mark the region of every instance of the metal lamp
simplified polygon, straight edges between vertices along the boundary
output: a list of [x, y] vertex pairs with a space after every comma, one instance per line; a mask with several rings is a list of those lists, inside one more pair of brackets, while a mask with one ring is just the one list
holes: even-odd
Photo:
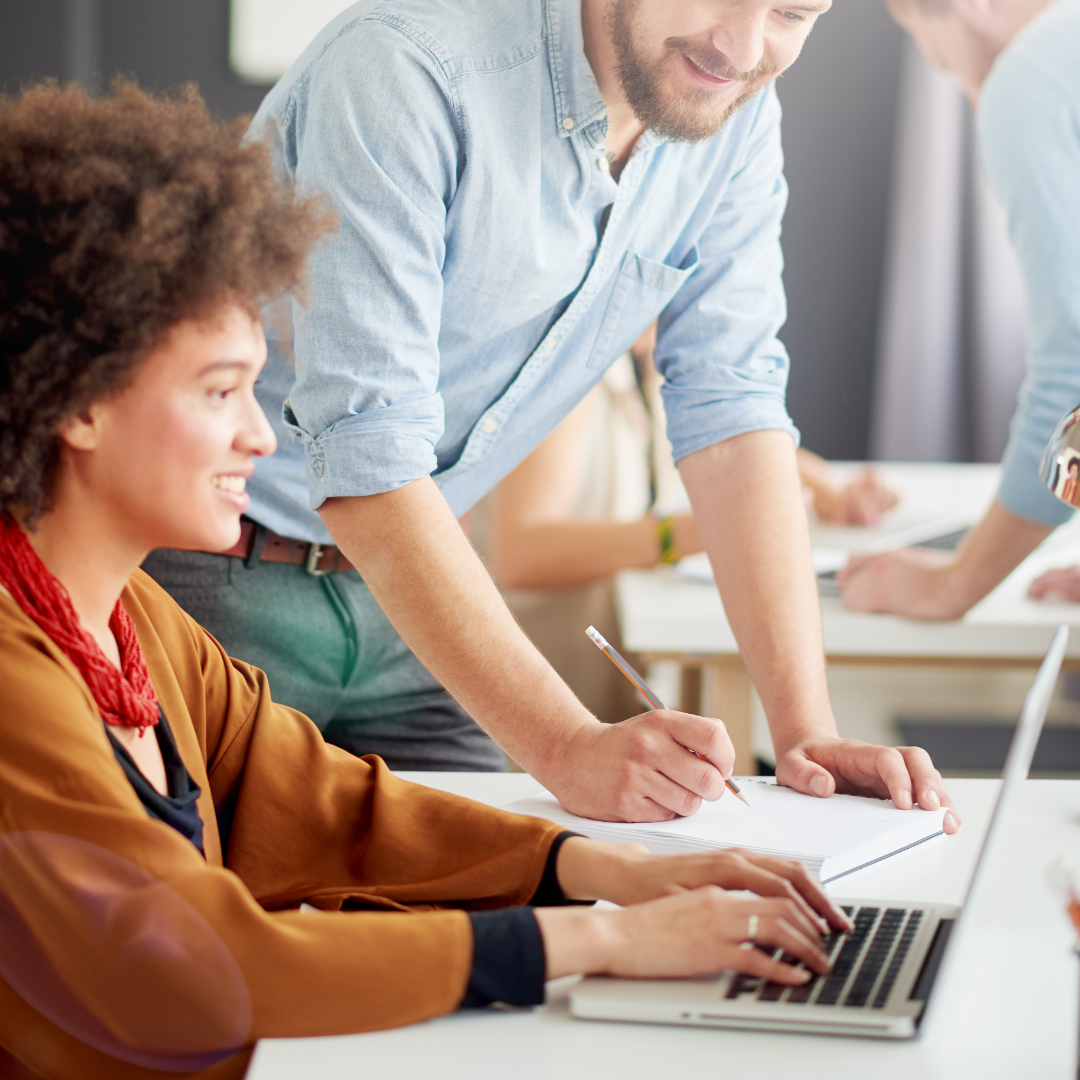
[[1044, 449], [1039, 470], [1040, 479], [1054, 495], [1070, 506], [1080, 507], [1080, 406], [1077, 406], [1062, 418], [1056, 425]]

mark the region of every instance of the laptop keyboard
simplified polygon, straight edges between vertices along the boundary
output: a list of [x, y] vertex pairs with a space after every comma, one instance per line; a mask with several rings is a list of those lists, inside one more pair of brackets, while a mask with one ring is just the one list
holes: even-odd
[[[745, 995], [762, 1002], [779, 1002], [833, 1006], [883, 1008], [921, 923], [924, 911], [898, 908], [881, 908], [865, 906], [856, 911], [849, 906], [842, 909], [855, 923], [852, 933], [832, 933], [823, 939], [823, 947], [832, 962], [832, 969], [824, 976], [815, 975], [804, 985], [791, 987], [744, 974], [735, 975], [726, 993], [726, 999], [737, 999]], [[795, 958], [778, 950], [762, 950], [791, 964], [800, 964]]]

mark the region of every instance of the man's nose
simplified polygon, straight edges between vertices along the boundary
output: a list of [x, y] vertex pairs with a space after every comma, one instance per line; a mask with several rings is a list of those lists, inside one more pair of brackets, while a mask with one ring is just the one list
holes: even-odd
[[731, 66], [741, 73], [748, 73], [754, 70], [763, 59], [766, 23], [771, 9], [762, 8], [757, 5], [744, 5], [744, 9], [731, 14], [724, 22], [713, 29], [711, 36], [711, 45], [726, 57]]

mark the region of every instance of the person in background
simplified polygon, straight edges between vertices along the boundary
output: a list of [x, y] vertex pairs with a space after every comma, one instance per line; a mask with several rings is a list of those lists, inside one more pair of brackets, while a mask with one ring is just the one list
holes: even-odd
[[[468, 515], [469, 535], [526, 634], [584, 704], [601, 719], [615, 721], [632, 712], [637, 700], [632, 686], [611, 666], [579, 646], [581, 630], [591, 624], [619, 648], [619, 632], [610, 577], [619, 570], [670, 564], [704, 549], [672, 456], [660, 389], [662, 381], [653, 363], [655, 324], [619, 359], [567, 418]], [[797, 461], [807, 506], [820, 523], [847, 526], [871, 525], [898, 500], [873, 468], [862, 469], [849, 481], [839, 481], [825, 460], [799, 447]]]
[[[889, 9], [932, 63], [955, 76], [975, 109], [979, 156], [1007, 215], [1010, 237], [1024, 277], [1028, 316], [1029, 370], [1023, 383], [1003, 460], [1001, 485], [990, 508], [951, 557], [914, 548], [853, 558], [838, 577], [846, 604], [853, 609], [896, 613], [924, 619], [957, 619], [997, 585], [1055, 529], [1073, 514], [1039, 482], [1038, 467], [1043, 448], [1055, 424], [1080, 401], [1080, 186], [1080, 0], [889, 0]], [[1030, 587], [1032, 596], [1063, 596], [1080, 601], [1080, 568], [1073, 567], [1040, 576]]]
[[1073, 506], [1077, 505], [1080, 500], [1080, 459], [1075, 458], [1068, 464], [1067, 475], [1059, 496], [1061, 500]]
[[[258, 314], [260, 300], [299, 283], [308, 250], [333, 224], [317, 200], [296, 200], [278, 185], [265, 148], [242, 143], [239, 128], [215, 125], [193, 90], [176, 101], [154, 99], [121, 82], [112, 98], [91, 100], [82, 89], [46, 86], [0, 102], [0, 824], [0, 1073], [64, 1080], [150, 1080], [168, 1075], [239, 1080], [260, 1038], [331, 1035], [390, 1028], [494, 1001], [525, 1005], [543, 1001], [545, 979], [580, 972], [667, 977], [733, 969], [796, 986], [829, 969], [820, 937], [852, 926], [799, 864], [733, 851], [684, 856], [651, 856], [636, 846], [595, 843], [540, 819], [509, 814], [398, 779], [378, 757], [358, 758], [326, 744], [310, 719], [273, 701], [264, 673], [233, 658], [138, 567], [155, 546], [218, 550], [237, 542], [253, 459], [273, 454], [276, 440], [253, 390], [268, 353]], [[598, 897], [623, 906], [611, 911], [577, 906]], [[730, 747], [713, 765], [730, 771]]]

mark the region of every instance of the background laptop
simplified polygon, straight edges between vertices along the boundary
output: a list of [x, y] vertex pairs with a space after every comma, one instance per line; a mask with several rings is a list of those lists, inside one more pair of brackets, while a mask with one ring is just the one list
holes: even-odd
[[829, 935], [824, 945], [833, 963], [832, 971], [796, 988], [733, 972], [695, 979], [645, 980], [587, 977], [570, 993], [571, 1014], [578, 1018], [897, 1038], [912, 1038], [924, 1016], [933, 987], [958, 951], [957, 944], [980, 892], [1005, 818], [1030, 767], [1066, 649], [1068, 627], [1059, 627], [1028, 694], [1009, 751], [998, 796], [962, 909], [949, 905], [836, 900], [856, 923], [853, 933]]

